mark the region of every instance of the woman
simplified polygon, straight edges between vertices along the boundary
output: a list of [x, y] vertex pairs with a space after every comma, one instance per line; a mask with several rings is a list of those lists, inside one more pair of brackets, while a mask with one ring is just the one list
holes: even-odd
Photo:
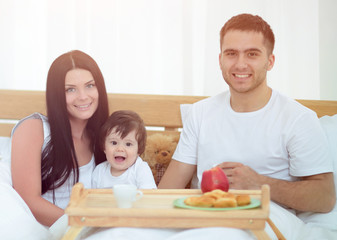
[[68, 203], [72, 186], [79, 181], [90, 188], [91, 175], [95, 165], [105, 161], [105, 156], [98, 146], [98, 138], [97, 133], [109, 115], [107, 96], [104, 80], [101, 72], [95, 61], [87, 54], [77, 50], [63, 54], [52, 63], [48, 73], [46, 95], [47, 117], [37, 112], [20, 121], [13, 130], [12, 137], [12, 145], [11, 166], [13, 186], [27, 204], [38, 221], [45, 226], [50, 226], [60, 217], [64, 214], [64, 209]]

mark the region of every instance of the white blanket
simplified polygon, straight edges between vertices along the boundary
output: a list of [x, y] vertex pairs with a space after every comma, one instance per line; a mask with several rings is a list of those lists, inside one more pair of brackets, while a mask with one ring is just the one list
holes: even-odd
[[[49, 229], [43, 226], [36, 221], [28, 207], [8, 182], [8, 177], [10, 176], [9, 165], [4, 163], [0, 162], [0, 211], [1, 215], [0, 220], [0, 233], [1, 239], [61, 239], [67, 228], [67, 216], [65, 215], [61, 218]], [[187, 229], [188, 230], [168, 229], [151, 229], [129, 228], [86, 228], [81, 234], [79, 239], [86, 239], [90, 240], [99, 239], [113, 239], [134, 240], [148, 239], [177, 240], [181, 239], [185, 240], [210, 239], [208, 238], [219, 239], [223, 239], [219, 236], [228, 236], [228, 239], [255, 239], [249, 231], [241, 231], [237, 229], [219, 228]], [[337, 239], [337, 232], [320, 227], [312, 226], [304, 223], [289, 212], [281, 210], [278, 205], [271, 203], [271, 218], [288, 239], [303, 239], [307, 240], [326, 239]], [[267, 232], [273, 239], [277, 239], [272, 232], [267, 224]]]
[[49, 230], [49, 229], [38, 223], [31, 212], [27, 205], [9, 183], [9, 179], [10, 173], [9, 164], [0, 161], [0, 238], [8, 240], [26, 239], [39, 240], [52, 239], [52, 235]]
[[[10, 146], [9, 138], [0, 137], [0, 239], [56, 239], [60, 239], [67, 229], [67, 216], [63, 216], [49, 229], [43, 226], [37, 222], [26, 204], [11, 186], [11, 178], [9, 160], [10, 156], [9, 152]], [[173, 240], [181, 239], [185, 240], [210, 239], [223, 239], [224, 234], [227, 239], [254, 239], [250, 232], [238, 230], [239, 229], [215, 228], [189, 229], [185, 230], [171, 229], [151, 229], [129, 228], [87, 228], [81, 234], [81, 239], [121, 239], [125, 240], [129, 239], [142, 240], [140, 239]], [[271, 218], [284, 235], [288, 237], [287, 239], [320, 240], [324, 239], [328, 240], [337, 239], [337, 206], [329, 214], [307, 213], [298, 214], [299, 218], [281, 209], [275, 204], [271, 203]], [[330, 117], [325, 117], [321, 118], [321, 123], [323, 128], [326, 132], [330, 145], [330, 149], [334, 160], [335, 174], [335, 183], [337, 191], [337, 115]], [[271, 230], [268, 225], [266, 231], [272, 236]], [[276, 239], [274, 235], [273, 239]]]

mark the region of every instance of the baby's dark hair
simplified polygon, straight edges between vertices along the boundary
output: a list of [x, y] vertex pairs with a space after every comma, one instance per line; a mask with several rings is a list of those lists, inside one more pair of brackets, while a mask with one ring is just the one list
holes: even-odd
[[138, 145], [138, 154], [140, 155], [144, 152], [145, 148], [147, 135], [144, 123], [142, 119], [136, 112], [127, 110], [121, 110], [113, 112], [103, 125], [100, 131], [100, 146], [103, 151], [104, 149], [105, 141], [106, 137], [110, 134], [113, 129], [116, 128], [115, 130], [117, 134], [120, 134], [122, 139], [128, 135], [131, 131], [136, 130], [136, 138]]

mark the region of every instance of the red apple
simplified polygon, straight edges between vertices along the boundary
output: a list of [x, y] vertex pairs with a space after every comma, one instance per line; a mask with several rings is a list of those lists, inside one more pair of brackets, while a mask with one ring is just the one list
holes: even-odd
[[213, 168], [204, 171], [202, 176], [201, 185], [201, 189], [203, 193], [211, 191], [217, 189], [219, 189], [227, 192], [229, 188], [229, 183], [226, 175], [221, 168], [217, 167], [213, 167]]

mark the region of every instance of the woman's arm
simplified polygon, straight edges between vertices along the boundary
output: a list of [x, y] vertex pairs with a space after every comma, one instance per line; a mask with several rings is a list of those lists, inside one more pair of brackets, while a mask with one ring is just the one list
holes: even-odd
[[14, 188], [28, 205], [35, 217], [40, 223], [47, 226], [51, 226], [58, 218], [64, 214], [64, 210], [58, 207], [41, 197], [41, 160], [43, 141], [44, 141], [42, 120], [38, 119], [27, 119], [20, 124], [16, 129], [12, 137], [11, 166], [13, 186]]

